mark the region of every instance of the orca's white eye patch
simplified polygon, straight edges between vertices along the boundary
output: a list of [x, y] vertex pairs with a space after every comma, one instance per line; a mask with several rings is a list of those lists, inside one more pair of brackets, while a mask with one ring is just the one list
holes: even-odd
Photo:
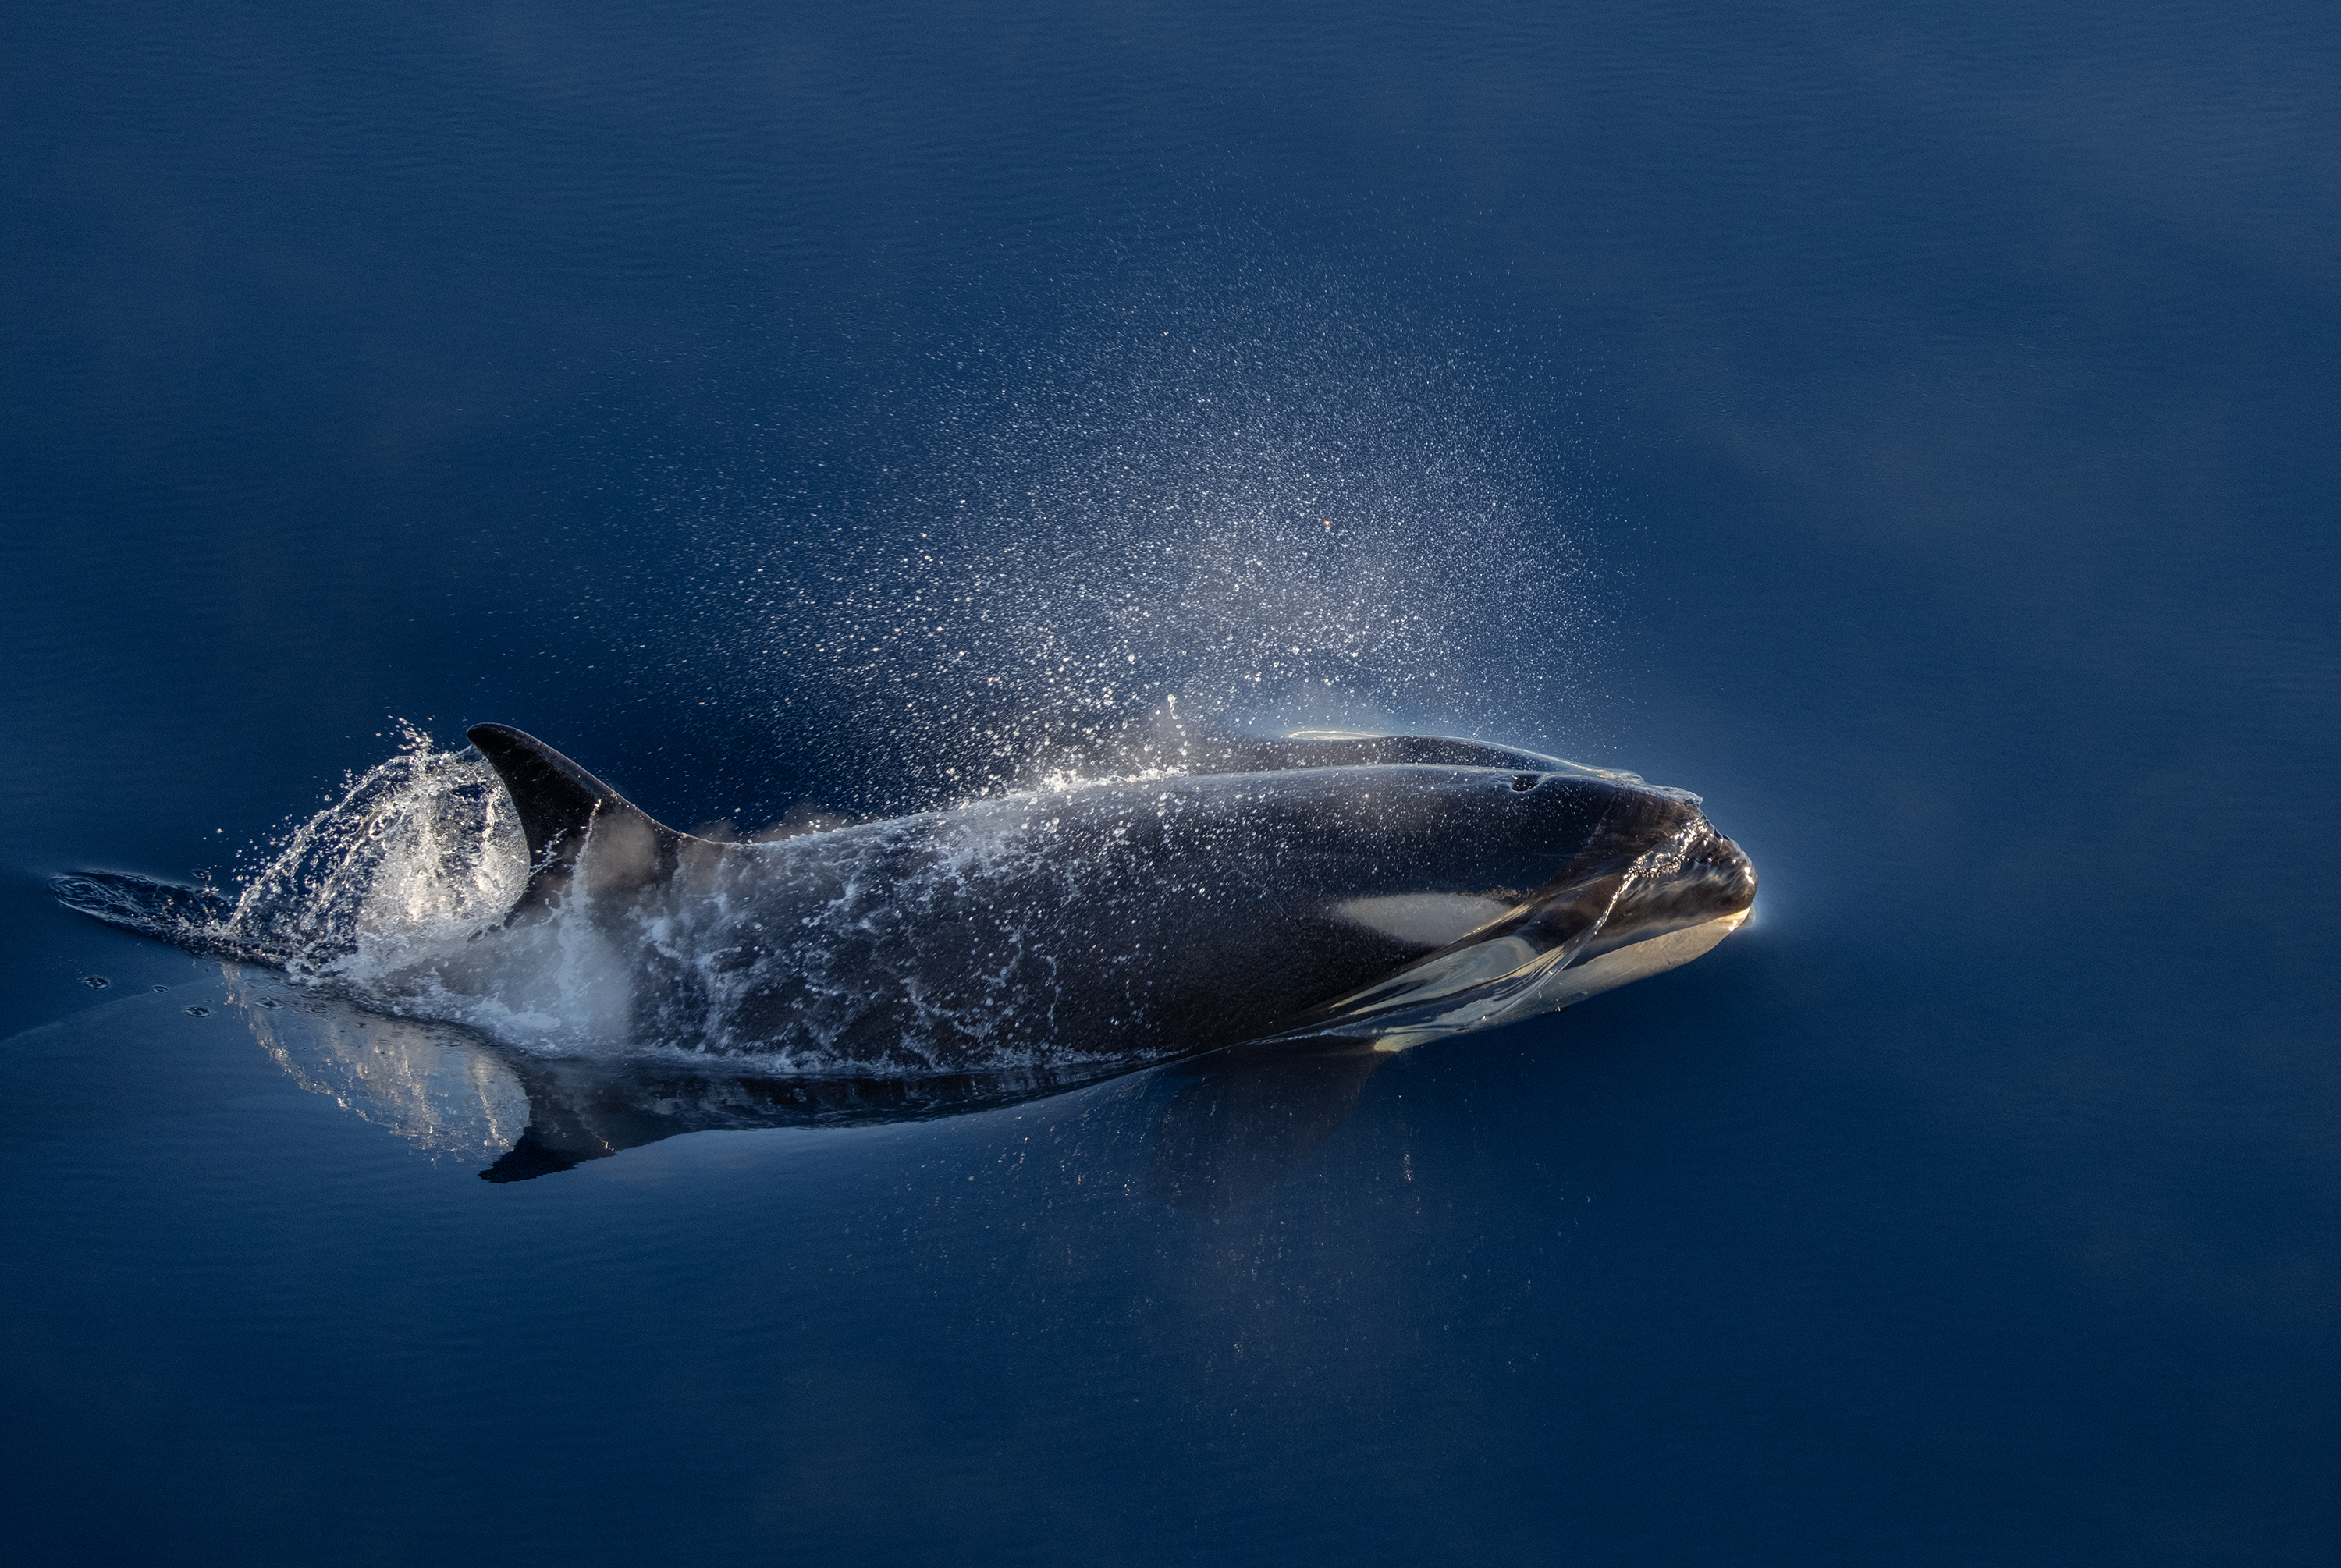
[[1333, 907], [1333, 912], [1344, 918], [1404, 942], [1435, 948], [1452, 942], [1508, 912], [1514, 906], [1493, 899], [1463, 895], [1418, 894], [1350, 899]]

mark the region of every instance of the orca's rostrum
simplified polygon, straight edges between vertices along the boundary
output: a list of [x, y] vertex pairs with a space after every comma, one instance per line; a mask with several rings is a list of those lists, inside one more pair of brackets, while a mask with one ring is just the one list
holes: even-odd
[[[872, 1077], [1143, 1063], [1249, 1042], [1359, 1039], [1392, 1048], [1546, 1012], [1698, 957], [1744, 920], [1756, 889], [1749, 861], [1708, 823], [1694, 795], [1510, 749], [1430, 737], [1316, 736], [1225, 743], [1182, 770], [1009, 794], [943, 810], [758, 842], [713, 841], [663, 827], [561, 753], [515, 729], [482, 724], [468, 734], [508, 789], [531, 856], [526, 888], [503, 926], [429, 963], [432, 989], [451, 999], [491, 996], [509, 1034], [746, 1059], [760, 1070]], [[563, 978], [550, 990], [514, 978], [533, 968]]]

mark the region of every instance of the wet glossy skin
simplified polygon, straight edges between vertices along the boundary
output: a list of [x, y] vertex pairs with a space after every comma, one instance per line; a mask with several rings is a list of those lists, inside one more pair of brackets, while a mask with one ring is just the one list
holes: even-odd
[[[673, 1046], [802, 1071], [923, 1072], [1162, 1059], [1295, 1029], [1370, 1038], [1415, 967], [1477, 948], [1504, 956], [1472, 985], [1737, 913], [1753, 898], [1753, 873], [1685, 795], [1578, 771], [1525, 771], [1526, 754], [1477, 749], [1502, 768], [1404, 762], [1178, 777], [1036, 792], [768, 844], [713, 844], [661, 829], [590, 779], [597, 801], [582, 839], [532, 830], [551, 877], [532, 910], [450, 979], [456, 990], [495, 985], [492, 968], [576, 963], [580, 928], [590, 928], [607, 1022], [634, 1046]], [[1446, 745], [1404, 738], [1300, 749], [1294, 761]], [[511, 765], [493, 749], [529, 815], [546, 765], [531, 757]], [[613, 963], [627, 973], [622, 998], [608, 981]], [[1360, 997], [1397, 981], [1394, 997]]]

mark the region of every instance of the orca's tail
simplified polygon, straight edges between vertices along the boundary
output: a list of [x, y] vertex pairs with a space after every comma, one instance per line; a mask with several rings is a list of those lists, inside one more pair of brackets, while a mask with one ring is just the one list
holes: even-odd
[[583, 873], [593, 892], [621, 892], [661, 880], [674, 868], [682, 844], [695, 840], [656, 821], [611, 787], [553, 748], [521, 730], [501, 724], [480, 724], [467, 730], [467, 738], [498, 773], [511, 799], [528, 845], [532, 874], [521, 907], [542, 903]]

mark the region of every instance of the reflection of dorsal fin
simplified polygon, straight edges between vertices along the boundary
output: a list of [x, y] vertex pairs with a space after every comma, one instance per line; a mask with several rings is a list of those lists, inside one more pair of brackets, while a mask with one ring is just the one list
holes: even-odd
[[612, 788], [553, 749], [521, 730], [499, 724], [482, 724], [468, 730], [468, 738], [499, 774], [513, 802], [528, 845], [532, 871], [523, 905], [543, 902], [554, 883], [569, 878], [590, 836], [600, 840], [612, 863], [603, 866], [603, 852], [597, 851], [594, 882], [617, 887], [643, 885], [673, 869], [679, 847], [688, 837], [656, 822]]

